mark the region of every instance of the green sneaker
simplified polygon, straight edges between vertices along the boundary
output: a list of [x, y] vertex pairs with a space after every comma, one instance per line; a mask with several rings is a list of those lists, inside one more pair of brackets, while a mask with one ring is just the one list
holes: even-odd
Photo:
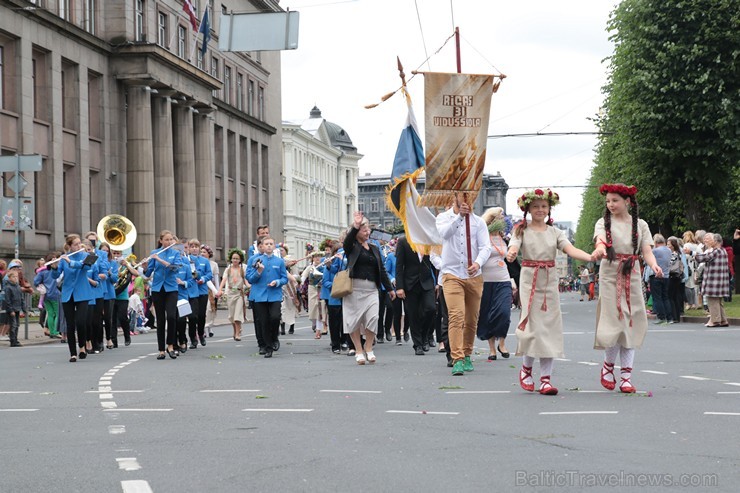
[[474, 371], [473, 365], [470, 356], [466, 356], [463, 362], [463, 370], [466, 372], [470, 372]]
[[464, 364], [462, 360], [459, 360], [454, 363], [452, 370], [452, 375], [455, 376], [460, 376], [464, 374]]

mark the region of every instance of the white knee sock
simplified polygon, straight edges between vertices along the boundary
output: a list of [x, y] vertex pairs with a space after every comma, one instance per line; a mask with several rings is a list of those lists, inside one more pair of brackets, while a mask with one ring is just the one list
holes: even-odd
[[620, 347], [619, 345], [616, 345], [605, 349], [604, 358], [605, 363], [612, 365], [615, 363], [617, 354], [619, 353]]
[[550, 377], [552, 371], [554, 359], [552, 358], [540, 358], [541, 377]]
[[527, 355], [523, 356], [523, 366], [530, 368], [532, 368], [535, 359], [534, 357], [526, 356]]

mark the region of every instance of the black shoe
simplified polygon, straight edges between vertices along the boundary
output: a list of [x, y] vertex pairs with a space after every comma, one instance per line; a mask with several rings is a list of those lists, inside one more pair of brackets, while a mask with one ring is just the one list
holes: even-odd
[[402, 339], [397, 339], [396, 341], [396, 345], [399, 346], [403, 345], [402, 341], [400, 340]]
[[407, 331], [403, 334], [403, 338], [405, 342], [408, 342], [410, 337], [410, 335], [408, 331]]
[[[209, 337], [213, 337], [214, 335], [212, 331], [210, 330], [209, 329], [208, 336]], [[203, 345], [205, 345], [204, 343]]]
[[175, 351], [166, 350], [167, 353], [171, 359], [176, 359], [177, 357], [177, 355]]
[[204, 337], [200, 339], [200, 341], [201, 345], [205, 347], [206, 345], [206, 338]]
[[385, 342], [382, 336], [380, 338], [379, 336], [376, 340], [378, 344], [383, 344]]
[[435, 343], [434, 339], [429, 339], [428, 344], [429, 347], [436, 347], [436, 341]]
[[428, 352], [429, 350], [430, 349], [428, 344], [423, 344], [422, 349], [424, 352]]
[[264, 356], [264, 358], [271, 358], [273, 354], [273, 351], [271, 350], [266, 350]]
[[261, 355], [265, 355], [266, 353], [266, 349], [264, 347], [260, 347], [259, 350], [259, 354]]
[[17, 342], [11, 342], [10, 347], [22, 347], [23, 345], [19, 342], [15, 341]]
[[79, 355], [79, 359], [81, 360], [86, 359], [87, 356], [87, 352], [80, 352]]
[[131, 342], [130, 338], [129, 340], [126, 340], [125, 342], [125, 346], [130, 346]]
[[273, 343], [272, 347], [272, 351], [278, 351], [280, 347], [280, 343], [279, 340], [275, 340]]
[[490, 354], [487, 359], [490, 361], [495, 361], [497, 358], [496, 354]]
[[392, 340], [392, 338], [390, 330], [389, 330], [385, 332], [385, 335], [386, 341], [391, 342]]
[[415, 355], [419, 356], [421, 355], [425, 355], [425, 353], [423, 349], [419, 347], [418, 347], [416, 348], [415, 349]]
[[333, 354], [340, 354], [341, 350], [337, 348], [333, 348], [332, 351]]
[[118, 348], [118, 344], [117, 341], [114, 341], [113, 344], [113, 348], [115, 348], [113, 349]]
[[192, 341], [190, 347], [190, 349], [196, 349], [197, 347], [197, 343], [196, 341]]
[[165, 354], [161, 353], [155, 358], [158, 360], [164, 360], [165, 358]]
[[286, 334], [285, 327], [285, 323], [281, 323], [280, 330], [280, 335], [284, 335]]
[[188, 348], [187, 343], [181, 345], [179, 351], [184, 354], [185, 353], [187, 352]]
[[509, 352], [505, 352], [501, 351], [500, 347], [496, 347], [503, 358], [508, 358], [510, 357], [510, 353]]
[[294, 326], [295, 325], [291, 325], [288, 331], [288, 334], [294, 334], [295, 331]]
[[448, 360], [447, 362], [447, 366], [448, 368], [452, 368], [454, 365], [453, 361], [452, 360]]

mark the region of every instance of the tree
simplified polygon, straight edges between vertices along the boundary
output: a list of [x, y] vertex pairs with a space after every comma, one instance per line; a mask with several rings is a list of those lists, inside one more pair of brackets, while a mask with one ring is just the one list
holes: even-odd
[[[637, 185], [641, 216], [651, 225], [651, 230], [669, 234], [700, 228], [723, 232], [737, 220], [740, 196], [740, 173], [737, 166], [740, 161], [740, 75], [738, 71], [740, 52], [740, 0], [680, 0], [669, 2], [654, 0], [624, 0], [613, 11], [608, 26], [615, 49], [609, 60], [609, 79], [605, 88], [604, 112], [597, 122], [605, 134], [600, 139], [590, 182], [594, 186], [609, 180]], [[589, 188], [584, 194], [584, 204], [579, 225], [592, 228], [597, 209], [603, 212], [603, 199]], [[586, 233], [576, 235], [581, 240]]]

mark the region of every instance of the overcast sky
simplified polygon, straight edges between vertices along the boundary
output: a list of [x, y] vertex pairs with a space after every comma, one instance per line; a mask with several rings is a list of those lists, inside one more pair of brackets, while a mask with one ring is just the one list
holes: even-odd
[[[395, 56], [401, 57], [408, 81], [413, 70], [455, 72], [454, 38], [439, 54], [432, 56], [458, 25], [461, 33], [462, 71], [469, 73], [504, 73], [508, 76], [492, 99], [489, 135], [543, 132], [588, 132], [596, 130], [588, 118], [598, 113], [603, 100], [601, 89], [606, 80], [607, 65], [602, 61], [613, 52], [605, 27], [616, 0], [531, 1], [467, 0], [357, 0], [353, 1], [281, 0], [281, 6], [300, 12], [299, 49], [282, 52], [282, 113], [284, 121], [306, 119], [315, 103], [325, 119], [344, 127], [361, 154], [360, 173], [389, 174], [406, 111], [400, 93], [371, 111], [363, 108], [400, 85]], [[489, 139], [485, 173], [500, 172], [509, 185], [507, 213], [517, 213], [516, 198], [523, 191], [514, 187], [550, 186], [560, 193], [562, 202], [552, 213], [556, 220], [577, 222], [583, 189], [563, 187], [585, 184], [593, 163], [596, 136], [545, 137]], [[423, 136], [423, 76], [419, 75], [408, 83]], [[430, 55], [429, 64], [421, 64]]]

